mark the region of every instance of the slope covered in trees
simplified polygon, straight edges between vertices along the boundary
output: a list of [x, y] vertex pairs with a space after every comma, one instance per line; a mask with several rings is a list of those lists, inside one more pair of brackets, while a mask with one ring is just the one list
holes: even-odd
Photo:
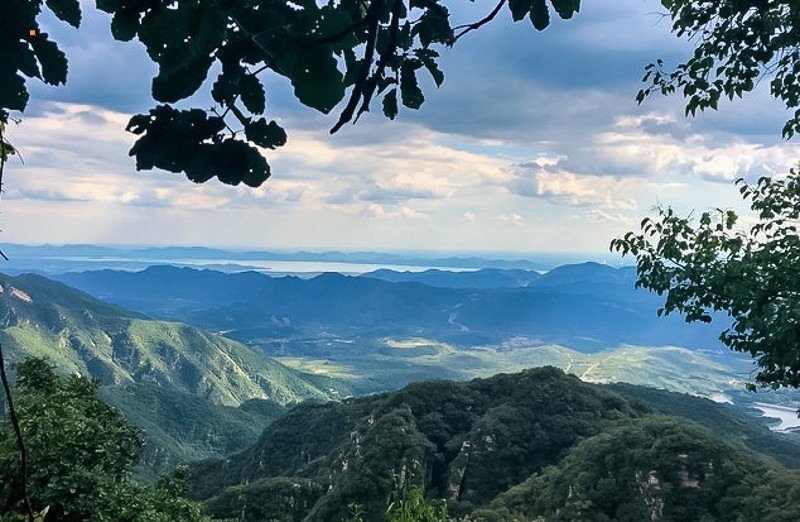
[[[800, 514], [797, 503], [800, 492], [800, 475], [744, 454], [700, 427], [669, 418], [651, 416], [620, 425], [579, 443], [558, 463], [545, 469], [496, 498], [488, 508], [477, 510], [476, 516], [487, 521], [542, 518], [553, 522], [592, 521], [636, 521], [653, 520], [692, 521], [795, 520]], [[765, 496], [764, 492], [782, 490], [786, 495]]]
[[99, 382], [76, 376], [62, 377], [43, 359], [30, 359], [16, 366], [18, 377], [14, 392], [14, 398], [18, 432], [27, 447], [23, 466], [17, 446], [16, 430], [8, 416], [0, 420], [0, 520], [34, 520], [33, 513], [42, 521], [85, 520], [123, 520], [147, 522], [200, 522], [208, 519], [201, 514], [199, 505], [182, 498], [183, 484], [167, 476], [152, 486], [137, 485], [131, 478], [132, 466], [137, 462], [143, 442], [140, 432], [128, 424], [117, 411], [101, 401], [98, 395]]
[[[551, 518], [565, 509], [583, 509], [587, 520], [639, 521], [650, 505], [661, 505], [662, 513], [682, 513], [673, 520], [699, 520], [709, 512], [719, 520], [737, 520], [730, 514], [749, 501], [759, 509], [786, 508], [779, 499], [761, 499], [755, 490], [770, 480], [797, 481], [797, 474], [754, 454], [755, 450], [800, 457], [800, 445], [779, 441], [765, 429], [740, 416], [738, 420], [764, 436], [755, 448], [745, 429], [743, 438], [724, 441], [687, 419], [656, 414], [643, 403], [599, 386], [588, 385], [552, 367], [460, 383], [443, 381], [417, 383], [390, 394], [321, 405], [301, 405], [268, 427], [254, 446], [227, 459], [202, 463], [193, 468], [193, 495], [207, 500], [210, 512], [217, 516], [243, 516], [245, 520], [339, 520], [347, 517], [352, 503], [362, 506], [366, 520], [384, 520], [386, 500], [397, 485], [423, 487], [429, 498], [447, 498], [450, 515], [479, 514], [487, 520]], [[569, 488], [572, 484], [586, 491], [585, 499], [574, 500]], [[536, 501], [524, 500], [530, 491], [535, 491]], [[795, 491], [788, 496], [800, 502]]]
[[106, 384], [150, 383], [201, 396], [215, 403], [234, 406], [253, 398], [270, 399], [283, 404], [311, 397], [323, 399], [335, 396], [341, 384], [323, 377], [300, 374], [240, 344], [220, 336], [208, 334], [179, 323], [145, 320], [136, 314], [108, 305], [63, 285], [35, 275], [24, 275], [13, 278], [0, 275], [0, 284], [5, 289], [0, 295], [0, 315], [3, 319], [3, 339], [10, 361], [20, 360], [27, 355], [49, 356], [63, 370], [88, 375]]
[[350, 395], [347, 383], [290, 369], [256, 351], [223, 337], [205, 333], [180, 323], [146, 320], [141, 315], [100, 301], [62, 284], [34, 275], [11, 277], [0, 275], [0, 317], [2, 321], [0, 337], [6, 357], [12, 364], [31, 356], [45, 357], [63, 374], [75, 374], [98, 380], [104, 385], [100, 392], [103, 398], [120, 409], [129, 421], [145, 430], [148, 442], [141, 459], [147, 470], [165, 470], [179, 462], [222, 454], [239, 449], [254, 441], [263, 427], [284, 411], [284, 405], [312, 398], [324, 400]]

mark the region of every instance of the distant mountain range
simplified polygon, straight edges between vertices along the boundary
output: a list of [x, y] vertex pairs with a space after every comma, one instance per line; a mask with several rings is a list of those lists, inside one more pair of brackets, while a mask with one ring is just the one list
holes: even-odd
[[369, 277], [390, 282], [419, 282], [433, 287], [454, 288], [473, 288], [477, 289], [525, 287], [542, 276], [534, 270], [485, 268], [475, 271], [467, 271], [457, 272], [435, 269], [415, 272], [409, 271], [402, 272], [386, 269], [382, 269], [363, 274], [362, 277]]
[[414, 274], [382, 270], [356, 278], [330, 272], [308, 280], [292, 277], [271, 277], [255, 272], [225, 274], [213, 271], [160, 266], [138, 272], [92, 271], [59, 275], [58, 279], [100, 298], [157, 317], [170, 317], [206, 329], [229, 332], [229, 336], [246, 342], [297, 335], [314, 335], [321, 331], [377, 337], [403, 335], [433, 338], [467, 346], [496, 343], [519, 336], [593, 352], [622, 344], [654, 346], [665, 345], [714, 349], [719, 347], [718, 335], [726, 322], [720, 315], [713, 325], [686, 324], [681, 316], [658, 317], [655, 312], [663, 302], [659, 296], [634, 288], [635, 272], [632, 268], [617, 269], [595, 263], [561, 266], [540, 276], [537, 272], [501, 269], [454, 273], [431, 271]]
[[[330, 251], [280, 251], [227, 249], [192, 246], [137, 247], [82, 244], [54, 245], [35, 245], [5, 244], [3, 249], [10, 259], [3, 262], [3, 271], [9, 273], [36, 272], [51, 274], [100, 268], [139, 269], [158, 263], [182, 266], [211, 266], [236, 270], [268, 266], [272, 263], [343, 263], [352, 265], [353, 272], [361, 273], [373, 268], [358, 269], [358, 265], [366, 265], [451, 268], [455, 269], [512, 268], [546, 270], [558, 265], [589, 259], [605, 259], [612, 256], [615, 262], [619, 260], [617, 256], [568, 253], [501, 254], [497, 253], [465, 254], [444, 254], [440, 252], [380, 252], [366, 251], [352, 252]], [[314, 269], [305, 271], [320, 272]]]
[[[103, 389], [104, 397], [123, 411], [131, 422], [147, 429], [152, 447], [144, 459], [170, 465], [186, 457], [197, 458], [232, 450], [253, 439], [266, 422], [282, 413], [285, 405], [311, 398], [322, 400], [350, 395], [353, 391], [345, 382], [288, 368], [263, 354], [234, 341], [179, 323], [144, 319], [142, 315], [98, 300], [80, 291], [36, 275], [11, 277], [0, 274], [0, 338], [6, 358], [10, 364], [29, 356], [45, 357], [62, 372], [98, 379], [108, 386]], [[250, 427], [231, 433], [231, 424]], [[260, 407], [253, 400], [264, 402]]]

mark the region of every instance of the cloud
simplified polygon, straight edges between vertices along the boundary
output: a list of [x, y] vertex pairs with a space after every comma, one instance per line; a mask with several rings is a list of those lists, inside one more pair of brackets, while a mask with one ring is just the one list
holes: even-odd
[[[351, 133], [346, 140], [331, 139], [318, 131], [298, 131], [291, 135], [287, 146], [274, 152], [271, 159], [277, 180], [287, 178], [293, 182], [304, 183], [306, 203], [350, 213], [355, 209], [367, 208], [374, 203], [382, 208], [410, 215], [408, 211], [400, 210], [422, 204], [445, 204], [478, 186], [483, 180], [498, 177], [508, 161], [467, 150], [462, 150], [447, 143], [447, 136], [416, 125], [402, 124], [389, 126], [376, 122], [366, 122]], [[353, 135], [380, 136], [384, 128], [390, 128], [386, 139], [381, 143], [361, 144]]]
[[501, 223], [515, 225], [519, 226], [523, 224], [523, 218], [520, 214], [516, 213], [512, 213], [508, 214], [504, 214], [498, 215], [493, 217], [492, 220]]
[[209, 209], [218, 208], [232, 202], [231, 193], [213, 184], [201, 186], [192, 184], [181, 175], [158, 172], [136, 172], [133, 161], [127, 153], [135, 138], [124, 130], [130, 115], [95, 106], [57, 102], [40, 106], [37, 116], [25, 117], [20, 124], [9, 129], [9, 137], [21, 153], [25, 163], [10, 162], [7, 167], [5, 180], [6, 198], [10, 200], [26, 199], [44, 201], [112, 203], [150, 207], [184, 207], [196, 209]]
[[555, 204], [573, 206], [593, 206], [601, 208], [636, 209], [636, 202], [631, 196], [637, 183], [633, 180], [606, 176], [578, 175], [565, 171], [551, 172], [541, 169], [520, 166], [508, 186], [513, 193], [523, 196], [546, 199]]

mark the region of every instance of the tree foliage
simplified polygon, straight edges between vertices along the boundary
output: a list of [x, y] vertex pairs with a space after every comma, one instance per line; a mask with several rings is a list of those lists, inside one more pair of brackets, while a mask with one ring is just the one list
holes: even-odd
[[[374, 98], [382, 96], [382, 112], [390, 119], [396, 118], [400, 105], [417, 110], [426, 99], [420, 86], [420, 74], [428, 74], [438, 87], [445, 80], [437, 61], [441, 48], [453, 45], [459, 38], [491, 21], [507, 3], [501, 0], [486, 17], [472, 24], [453, 26], [447, 5], [441, 0], [294, 0], [96, 0], [97, 8], [112, 15], [111, 34], [120, 41], [140, 40], [159, 69], [152, 83], [152, 96], [160, 105], [131, 119], [126, 129], [140, 137], [130, 151], [139, 170], [158, 169], [185, 173], [190, 180], [201, 183], [215, 177], [225, 184], [259, 186], [270, 176], [270, 166], [261, 153], [286, 144], [286, 131], [267, 115], [267, 97], [261, 74], [268, 70], [290, 80], [299, 103], [327, 114], [347, 98], [332, 133], [369, 110]], [[42, 12], [42, 0], [12, 0], [0, 21], [0, 55], [14, 58], [0, 63], [0, 122], [6, 122], [10, 110], [23, 111], [29, 99], [25, 78], [37, 78], [54, 85], [66, 82], [67, 62], [64, 53], [39, 29], [37, 18]], [[561, 18], [570, 18], [580, 9], [580, 0], [509, 0], [507, 5], [515, 22], [527, 17], [538, 31], [549, 26], [551, 11]], [[216, 105], [210, 110], [176, 108], [172, 105], [197, 93], [216, 63], [220, 70], [209, 92]], [[82, 19], [78, 0], [47, 0], [46, 5], [62, 21], [77, 27]]]
[[[800, 178], [795, 170], [784, 179], [760, 178], [754, 186], [738, 180], [739, 190], [759, 219], [749, 230], [737, 227], [739, 217], [731, 209], [702, 213], [697, 224], [689, 217], [678, 216], [671, 208], [660, 208], [656, 217], [643, 219], [640, 233], [631, 232], [612, 242], [611, 249], [637, 257], [638, 286], [666, 295], [666, 303], [659, 313], [684, 312], [687, 321], [711, 322], [713, 310], [730, 313], [733, 325], [721, 333], [720, 340], [731, 349], [752, 355], [759, 367], [755, 382], [775, 387], [800, 387], [800, 337], [797, 275], [800, 268], [800, 244], [796, 228], [800, 210]], [[686, 115], [695, 115], [697, 110], [717, 109], [721, 97], [733, 99], [753, 90], [760, 79], [769, 77], [771, 94], [795, 112], [782, 128], [783, 137], [791, 138], [800, 128], [800, 3], [789, 0], [662, 0], [673, 21], [673, 32], [696, 42], [694, 55], [671, 71], [665, 71], [662, 59], [647, 66], [644, 81], [649, 84], [637, 94], [639, 103], [652, 93], [672, 94], [679, 90], [686, 99]]]
[[[134, 484], [130, 479], [130, 470], [137, 460], [142, 441], [140, 433], [125, 422], [119, 414], [100, 400], [97, 395], [99, 383], [75, 376], [65, 379], [58, 376], [50, 365], [41, 359], [30, 359], [17, 366], [17, 382], [14, 394], [16, 408], [27, 449], [27, 489], [33, 509], [37, 512], [46, 512], [44, 520], [149, 521], [203, 521], [198, 505], [182, 498], [185, 488], [180, 480], [166, 477], [154, 485], [145, 487]], [[0, 425], [0, 515], [12, 517], [23, 513], [17, 449], [9, 420], [5, 418]]]
[[701, 213], [697, 224], [689, 217], [678, 216], [671, 208], [660, 209], [656, 217], [647, 217], [641, 222], [641, 233], [631, 232], [611, 242], [611, 249], [636, 257], [638, 269], [637, 285], [667, 296], [665, 303], [659, 314], [684, 313], [687, 321], [711, 322], [713, 311], [725, 311], [733, 318], [733, 324], [722, 332], [720, 340], [733, 350], [750, 354], [757, 362], [759, 370], [755, 380], [762, 385], [800, 387], [800, 243], [797, 228], [800, 217], [800, 172], [792, 171], [785, 179], [761, 178], [753, 186], [738, 179], [739, 191], [759, 218], [749, 229], [738, 226], [739, 217], [731, 210]]
[[425, 499], [424, 490], [420, 487], [397, 487], [393, 492], [387, 510], [387, 522], [448, 522], [449, 518], [447, 514], [447, 509], [446, 504], [443, 500], [437, 501], [429, 501]]
[[[649, 388], [630, 395], [632, 386], [613, 388], [625, 395], [617, 395], [606, 386], [590, 385], [553, 368], [538, 368], [521, 373], [463, 382], [434, 381], [413, 384], [400, 391], [334, 403], [298, 406], [267, 428], [258, 444], [227, 459], [195, 464], [193, 495], [207, 499], [208, 511], [221, 518], [238, 518], [245, 521], [438, 521], [449, 520], [493, 522], [575, 520], [640, 522], [644, 520], [702, 521], [796, 520], [800, 509], [800, 473], [788, 470], [751, 450], [798, 455], [798, 445], [781, 445], [788, 442], [736, 409], [715, 407], [710, 401]], [[631, 396], [637, 396], [662, 410], [686, 410], [707, 425], [703, 428], [686, 418], [655, 414]], [[663, 517], [650, 517], [657, 505]]]
[[[692, 521], [726, 521], [733, 522], [757, 520], [786, 521], [795, 520], [800, 513], [797, 503], [800, 474], [753, 459], [736, 448], [714, 437], [710, 431], [690, 423], [676, 422], [674, 418], [652, 416], [621, 425], [599, 435], [586, 439], [573, 447], [565, 458], [497, 497], [489, 507], [476, 512], [478, 519], [488, 521], [529, 520], [537, 518], [548, 521], [635, 522], [649, 520]], [[780, 487], [781, 495], [773, 493]]]
[[696, 43], [691, 57], [671, 70], [666, 70], [662, 59], [646, 66], [644, 81], [648, 85], [639, 92], [637, 98], [640, 103], [653, 92], [669, 94], [679, 91], [686, 97], [686, 114], [694, 115], [697, 110], [717, 109], [721, 97], [733, 99], [753, 90], [762, 77], [770, 77], [770, 94], [783, 102], [788, 109], [794, 109], [794, 114], [785, 124], [782, 131], [784, 137], [792, 137], [800, 128], [800, 20], [800, 3], [793, 0], [662, 0], [662, 5], [667, 8], [673, 23], [672, 30], [678, 37], [685, 37]]

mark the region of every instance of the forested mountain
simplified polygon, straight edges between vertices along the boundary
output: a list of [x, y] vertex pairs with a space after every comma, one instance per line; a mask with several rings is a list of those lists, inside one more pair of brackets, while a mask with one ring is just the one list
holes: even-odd
[[[740, 520], [738, 513], [760, 514], [781, 510], [780, 520], [791, 520], [800, 515], [800, 476], [754, 452], [765, 452], [792, 465], [800, 464], [800, 444], [783, 439], [729, 408], [723, 416], [707, 416], [704, 427], [685, 418], [665, 416], [652, 410], [645, 395], [629, 394], [627, 389], [586, 384], [551, 367], [464, 382], [431, 381], [413, 384], [397, 392], [350, 401], [301, 405], [268, 427], [254, 446], [228, 459], [204, 462], [194, 467], [194, 496], [206, 499], [212, 514], [252, 521], [338, 521], [348, 517], [352, 504], [363, 506], [365, 520], [384, 520], [387, 497], [396, 486], [422, 485], [430, 498], [447, 498], [450, 515], [480, 515], [482, 520], [583, 520], [639, 522], [643, 520]], [[719, 407], [709, 402], [682, 396], [682, 401], [694, 401], [701, 411]], [[786, 486], [785, 495], [764, 496], [764, 489]], [[674, 396], [655, 391], [657, 403], [669, 403]], [[740, 430], [729, 432], [730, 422], [739, 423]]]
[[464, 271], [456, 272], [447, 270], [431, 269], [419, 272], [405, 271], [401, 272], [388, 269], [381, 269], [363, 274], [362, 277], [368, 277], [391, 282], [419, 282], [433, 287], [456, 288], [510, 288], [527, 286], [541, 277], [539, 273], [533, 270], [484, 268], [476, 271]]
[[[370, 277], [349, 277], [332, 273], [305, 280], [294, 277], [274, 278], [254, 272], [227, 274], [206, 270], [155, 267], [139, 272], [104, 271], [62, 274], [59, 279], [98, 297], [151, 315], [172, 317], [206, 329], [229, 331], [231, 336], [243, 341], [293, 335], [315, 335], [322, 331], [365, 336], [408, 335], [434, 338], [464, 345], [498, 343], [518, 335], [585, 350], [593, 351], [624, 343], [649, 346], [672, 345], [709, 348], [718, 346], [719, 325], [687, 325], [680, 316], [658, 317], [655, 312], [660, 304], [658, 296], [634, 288], [635, 272], [592, 263], [559, 267], [541, 277], [533, 276], [526, 286], [479, 288], [487, 283], [483, 271], [446, 276], [460, 278], [456, 289], [449, 285], [431, 286], [417, 282], [390, 282]], [[519, 279], [519, 271], [496, 270], [491, 273]]]
[[158, 468], [180, 461], [234, 450], [253, 440], [264, 425], [282, 413], [285, 405], [310, 398], [325, 400], [349, 395], [351, 391], [345, 383], [322, 376], [307, 374], [293, 370], [237, 342], [178, 323], [143, 319], [141, 315], [100, 301], [77, 290], [36, 275], [0, 276], [0, 339], [8, 362], [12, 363], [30, 356], [45, 357], [63, 373], [77, 374], [100, 380], [105, 386], [101, 392], [108, 401], [121, 409], [130, 422], [147, 430], [150, 443], [143, 461]]

